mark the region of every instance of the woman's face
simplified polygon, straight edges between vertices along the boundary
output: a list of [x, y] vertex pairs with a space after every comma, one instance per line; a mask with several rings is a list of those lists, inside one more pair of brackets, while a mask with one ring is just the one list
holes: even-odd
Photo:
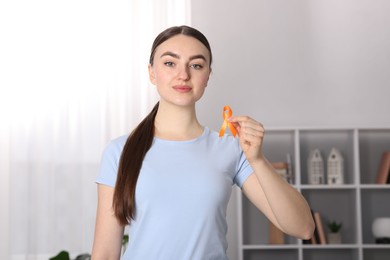
[[149, 65], [149, 74], [151, 82], [156, 86], [160, 96], [160, 102], [166, 102], [181, 106], [190, 106], [195, 104], [202, 96], [206, 87], [211, 72], [210, 63], [210, 55], [208, 49], [199, 41], [195, 38], [183, 35], [177, 35], [167, 40], [158, 46], [154, 56], [153, 65]]

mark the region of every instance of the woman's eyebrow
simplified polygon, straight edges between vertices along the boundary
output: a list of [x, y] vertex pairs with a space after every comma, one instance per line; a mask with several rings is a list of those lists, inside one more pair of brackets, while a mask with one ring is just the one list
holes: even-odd
[[199, 59], [204, 59], [202, 60], [206, 61], [206, 59], [204, 55], [200, 54], [196, 55], [194, 55], [190, 57], [190, 60]]
[[[177, 54], [169, 51], [165, 52], [160, 56], [160, 58], [164, 56], [170, 56], [177, 59], [180, 59], [180, 55]], [[199, 59], [204, 59], [202, 60], [207, 61], [204, 55], [200, 54], [198, 54], [196, 55], [190, 56], [190, 60]]]
[[169, 51], [165, 52], [160, 56], [160, 58], [164, 56], [171, 56], [171, 57], [179, 59], [181, 57], [177, 54]]

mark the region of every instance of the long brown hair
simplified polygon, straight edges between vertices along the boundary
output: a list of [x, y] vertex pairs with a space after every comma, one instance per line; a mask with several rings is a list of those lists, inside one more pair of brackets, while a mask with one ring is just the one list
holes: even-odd
[[[152, 145], [154, 136], [154, 123], [157, 112], [158, 111], [159, 103], [157, 103], [150, 113], [143, 120], [132, 132], [129, 136], [124, 146], [119, 163], [117, 178], [113, 198], [113, 207], [114, 213], [120, 224], [125, 225], [130, 224], [133, 218], [134, 220], [136, 208], [135, 201], [136, 185], [143, 161], [146, 154]], [[188, 36], [193, 37], [203, 43], [208, 50], [210, 55], [210, 61], [209, 65], [211, 66], [212, 56], [211, 49], [208, 40], [200, 31], [188, 26], [176, 26], [167, 29], [159, 34], [154, 41], [151, 50], [149, 63], [153, 65], [154, 56], [157, 48], [160, 44], [174, 36], [181, 34]]]

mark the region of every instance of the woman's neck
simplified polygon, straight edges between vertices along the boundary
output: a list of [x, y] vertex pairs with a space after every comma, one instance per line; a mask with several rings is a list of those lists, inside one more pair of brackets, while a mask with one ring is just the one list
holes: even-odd
[[155, 121], [155, 136], [161, 139], [174, 140], [190, 140], [195, 138], [199, 136], [203, 133], [203, 128], [198, 121], [196, 116], [195, 107], [182, 107], [166, 104], [160, 103], [157, 113]]

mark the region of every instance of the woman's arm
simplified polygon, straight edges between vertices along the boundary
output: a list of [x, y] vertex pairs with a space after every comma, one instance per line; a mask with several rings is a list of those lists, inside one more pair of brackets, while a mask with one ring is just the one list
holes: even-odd
[[300, 193], [283, 179], [280, 175], [276, 173], [272, 166], [263, 155], [262, 150], [262, 144], [264, 136], [264, 129], [262, 125], [256, 121], [248, 117], [237, 116], [229, 119], [235, 126], [239, 135], [241, 147], [254, 172], [245, 182], [242, 188], [243, 192], [254, 205], [266, 215], [269, 220], [285, 233], [303, 239], [308, 239], [313, 235], [315, 224], [310, 209], [306, 201]]
[[112, 204], [114, 189], [113, 187], [105, 186], [107, 185], [98, 184], [98, 203], [95, 230], [94, 240], [92, 252], [92, 260], [116, 260], [120, 259], [122, 242], [123, 235], [124, 231], [124, 227], [119, 224], [115, 216], [112, 208]]
[[276, 173], [268, 162], [264, 162], [265, 165], [261, 166], [255, 166], [254, 172], [245, 182], [242, 188], [243, 192], [254, 205], [266, 215], [269, 220], [285, 233], [298, 238], [305, 239], [310, 239], [314, 231], [314, 223], [309, 206], [303, 196]]

